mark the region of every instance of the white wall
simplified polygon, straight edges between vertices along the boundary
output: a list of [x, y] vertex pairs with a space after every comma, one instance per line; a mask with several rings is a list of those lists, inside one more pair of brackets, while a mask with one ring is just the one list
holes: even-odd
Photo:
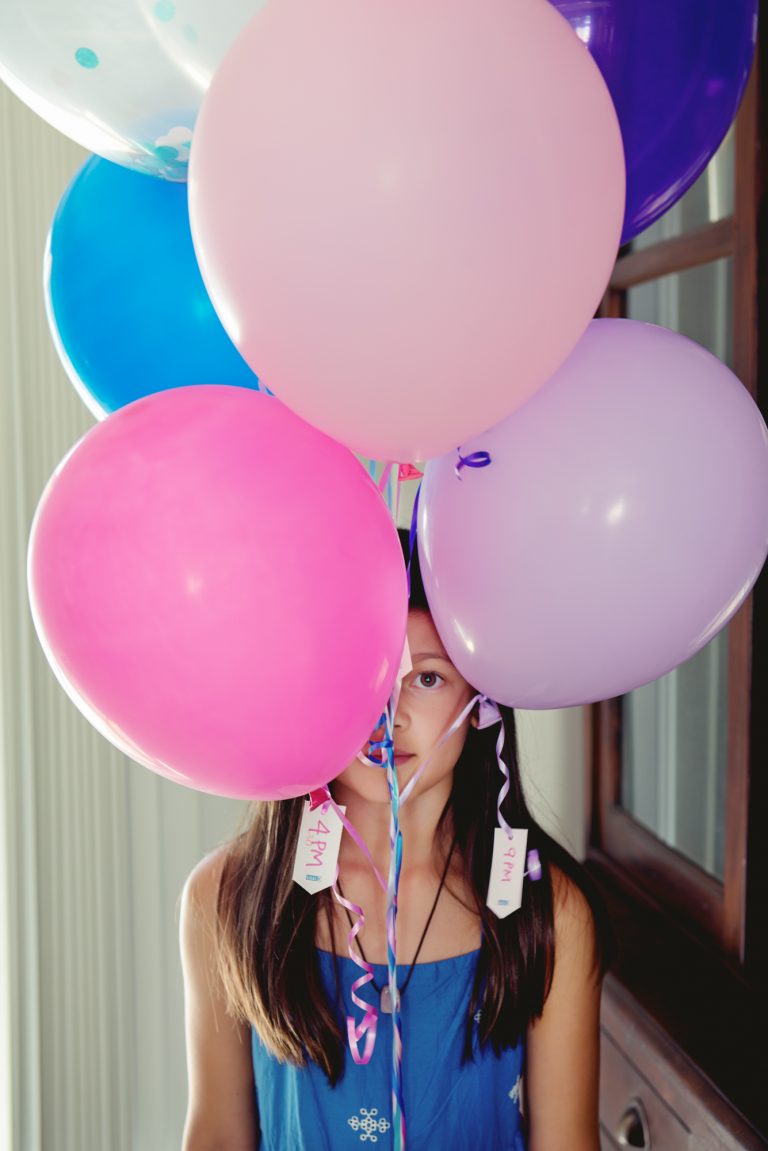
[[586, 853], [585, 776], [584, 751], [584, 710], [580, 707], [547, 712], [517, 711], [521, 763], [526, 793], [534, 815], [546, 830], [578, 858], [583, 859]]
[[[177, 941], [177, 900], [184, 877], [197, 859], [232, 832], [243, 806], [183, 789], [127, 761], [91, 729], [59, 688], [36, 641], [26, 603], [25, 556], [30, 521], [43, 486], [59, 460], [93, 422], [58, 363], [46, 327], [41, 286], [41, 266], [46, 232], [61, 193], [85, 154], [34, 116], [0, 84], [0, 643], [0, 1151], [165, 1151], [179, 1145], [186, 1100], [182, 988]], [[521, 714], [521, 743], [532, 799], [542, 819], [579, 854], [582, 850], [581, 712]]]

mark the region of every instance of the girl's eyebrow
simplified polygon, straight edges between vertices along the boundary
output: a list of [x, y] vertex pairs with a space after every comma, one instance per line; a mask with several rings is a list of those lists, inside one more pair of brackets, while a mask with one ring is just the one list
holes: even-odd
[[434, 652], [423, 652], [412, 656], [412, 661], [417, 662], [426, 659], [436, 659], [445, 662], [450, 662], [446, 655]]

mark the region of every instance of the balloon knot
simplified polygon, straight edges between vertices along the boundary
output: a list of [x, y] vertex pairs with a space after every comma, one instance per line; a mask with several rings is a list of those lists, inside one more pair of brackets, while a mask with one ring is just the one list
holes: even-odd
[[458, 479], [462, 480], [461, 469], [466, 466], [474, 468], [480, 468], [488, 466], [491, 462], [491, 458], [489, 453], [485, 451], [477, 451], [472, 453], [467, 456], [462, 456], [459, 447], [457, 450], [458, 461], [455, 466], [455, 473]]

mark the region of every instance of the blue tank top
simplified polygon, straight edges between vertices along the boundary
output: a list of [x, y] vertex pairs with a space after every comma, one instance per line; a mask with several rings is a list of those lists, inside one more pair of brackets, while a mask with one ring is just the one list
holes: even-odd
[[[480, 1012], [475, 1017], [475, 1059], [462, 1064], [466, 1021], [479, 950], [465, 955], [416, 965], [402, 1003], [403, 1071], [407, 1151], [525, 1151], [525, 1140], [520, 1098], [524, 1051], [522, 1043], [496, 1057], [490, 1044], [481, 1050], [476, 1040]], [[252, 1030], [252, 1054], [263, 1151], [344, 1151], [376, 1145], [377, 1151], [392, 1149], [391, 1080], [392, 1035], [390, 1016], [380, 1014], [374, 1055], [368, 1065], [355, 1065], [347, 1049], [345, 1073], [334, 1089], [314, 1062], [302, 1069], [274, 1058]], [[339, 978], [345, 1011], [350, 1002], [350, 986], [362, 973], [350, 958], [338, 957]], [[318, 950], [321, 977], [330, 1002], [337, 1001], [333, 954]], [[379, 988], [386, 982], [386, 966], [373, 964], [374, 978]], [[369, 983], [362, 996], [372, 1001]]]

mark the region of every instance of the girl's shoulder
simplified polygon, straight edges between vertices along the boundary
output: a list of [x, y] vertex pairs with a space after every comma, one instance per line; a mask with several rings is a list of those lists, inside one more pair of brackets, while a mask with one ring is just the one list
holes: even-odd
[[549, 867], [553, 895], [552, 899], [556, 953], [567, 951], [572, 959], [577, 957], [577, 965], [583, 970], [597, 970], [600, 966], [600, 952], [595, 914], [592, 902], [580, 883], [555, 863], [550, 863]]
[[231, 1014], [226, 993], [220, 979], [217, 957], [215, 926], [216, 906], [221, 873], [227, 854], [226, 849], [218, 849], [206, 856], [195, 866], [186, 881], [181, 898], [180, 943], [185, 1005], [185, 1027], [189, 1097], [183, 1144], [185, 1149], [196, 1147], [254, 1147], [258, 1139], [258, 1125], [251, 1059], [250, 1026]]
[[181, 898], [183, 908], [202, 916], [207, 920], [212, 920], [215, 912], [221, 879], [229, 854], [229, 845], [223, 845], [206, 854], [194, 867], [185, 880]]
[[[601, 966], [601, 952], [588, 877], [582, 878], [580, 866], [574, 863], [572, 873], [568, 874], [569, 862], [562, 867], [550, 861], [555, 947], [551, 982], [541, 1015], [531, 1021], [526, 1040], [525, 1103], [531, 1147], [588, 1149], [599, 1151], [598, 1129]], [[558, 1106], [552, 1107], [553, 1084], [557, 1084]]]

